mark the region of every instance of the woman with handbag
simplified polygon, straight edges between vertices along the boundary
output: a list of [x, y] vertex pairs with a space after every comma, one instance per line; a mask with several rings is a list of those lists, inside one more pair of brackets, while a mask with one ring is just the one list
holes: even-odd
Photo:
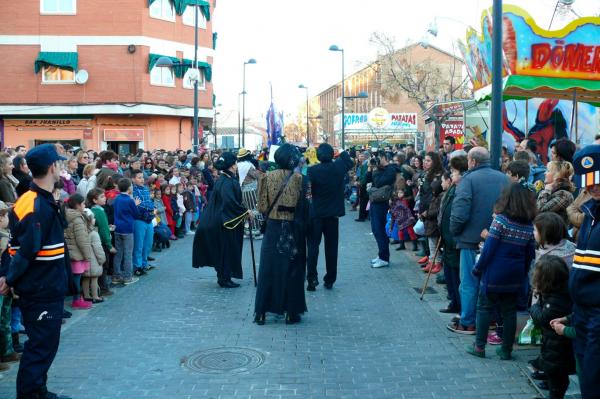
[[389, 163], [388, 155], [384, 153], [380, 153], [377, 158], [370, 161], [367, 173], [367, 183], [371, 183], [371, 187], [369, 191], [371, 228], [378, 245], [378, 257], [371, 261], [372, 268], [381, 268], [389, 265], [390, 252], [389, 251], [389, 239], [385, 229], [387, 213], [389, 209], [389, 201], [391, 197], [396, 179], [396, 166]]
[[301, 173], [294, 172], [301, 158], [299, 150], [290, 144], [284, 144], [276, 152], [274, 157], [279, 169], [268, 172], [266, 176], [260, 178], [258, 196], [258, 210], [266, 216], [266, 227], [261, 249], [259, 273], [255, 304], [255, 321], [259, 326], [265, 323], [267, 312], [278, 314], [286, 314], [286, 325], [300, 322], [302, 314], [307, 310], [304, 291], [304, 280], [306, 260], [306, 223], [308, 219], [307, 182]]

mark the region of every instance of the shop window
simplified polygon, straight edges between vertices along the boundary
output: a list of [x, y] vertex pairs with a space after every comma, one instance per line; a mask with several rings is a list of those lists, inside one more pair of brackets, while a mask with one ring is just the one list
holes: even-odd
[[[195, 26], [195, 6], [187, 6], [182, 16], [183, 24], [190, 26]], [[201, 29], [206, 29], [207, 22], [204, 13], [201, 12], [201, 10], [198, 10], [198, 27]]]
[[40, 0], [40, 13], [42, 14], [57, 15], [55, 14], [64, 15], [76, 15], [76, 0]]
[[[194, 87], [194, 83], [189, 78], [190, 71], [194, 70], [190, 67], [183, 78], [183, 87], [187, 89], [193, 89]], [[199, 74], [198, 89], [203, 91], [206, 87], [205, 86], [205, 77], [203, 69], [199, 68]]]
[[173, 4], [171, 0], [156, 0], [149, 6], [150, 13], [150, 17], [158, 19], [167, 20], [165, 21], [175, 22], [175, 12]]
[[171, 87], [175, 87], [175, 80], [174, 73], [172, 68], [164, 67], [154, 67], [150, 74], [151, 80], [151, 84], [154, 85]]
[[50, 84], [53, 83], [75, 83], [75, 73], [73, 70], [66, 68], [62, 68], [55, 66], [48, 65], [43, 67], [42, 74], [42, 83]]

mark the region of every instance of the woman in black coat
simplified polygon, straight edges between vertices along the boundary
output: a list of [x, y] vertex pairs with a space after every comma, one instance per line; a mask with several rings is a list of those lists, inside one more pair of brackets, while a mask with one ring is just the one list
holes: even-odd
[[217, 271], [218, 285], [224, 288], [235, 288], [240, 286], [230, 278], [243, 278], [241, 259], [242, 261], [243, 235], [244, 224], [246, 217], [252, 216], [242, 203], [242, 194], [237, 175], [236, 156], [230, 152], [226, 152], [216, 161], [215, 166], [220, 171], [220, 176], [215, 184], [213, 193], [199, 223], [194, 239], [193, 252], [193, 268], [208, 266], [214, 267]]
[[19, 182], [15, 189], [18, 197], [19, 197], [30, 189], [30, 183], [32, 182], [32, 178], [29, 173], [29, 169], [26, 162], [25, 158], [22, 156], [16, 156], [13, 160], [13, 167], [12, 174]]

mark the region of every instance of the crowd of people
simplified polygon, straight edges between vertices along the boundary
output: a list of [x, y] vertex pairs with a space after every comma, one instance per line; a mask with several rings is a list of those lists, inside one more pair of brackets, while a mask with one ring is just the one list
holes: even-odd
[[[544, 164], [533, 140], [524, 139], [513, 152], [503, 149], [501, 170], [493, 169], [487, 148], [469, 144], [458, 150], [454, 137], [447, 136], [438, 151], [418, 152], [410, 145], [364, 149], [355, 147], [338, 153], [326, 142], [316, 149], [316, 160], [289, 143], [279, 147], [268, 162], [268, 149], [256, 155], [247, 150], [203, 152], [154, 150], [121, 156], [109, 150], [98, 153], [56, 144], [44, 144], [28, 150], [22, 146], [0, 152], [0, 292], [3, 296], [0, 317], [0, 372], [9, 368], [8, 363], [21, 361], [17, 382], [18, 398], [47, 397], [46, 374], [58, 347], [61, 323], [71, 314], [63, 308], [65, 291], [72, 295], [71, 309], [82, 310], [101, 305], [116, 287], [127, 287], [154, 268], [151, 252], [168, 250], [171, 241], [194, 235], [193, 267], [214, 266], [220, 288], [237, 288], [242, 277], [242, 249], [245, 238], [262, 240], [255, 306], [255, 324], [265, 325], [267, 313], [286, 314], [286, 324], [298, 323], [306, 309], [305, 290], [314, 291], [319, 284], [317, 268], [320, 242], [324, 239], [326, 272], [322, 284], [331, 290], [337, 278], [339, 218], [345, 215], [347, 200], [360, 223], [369, 220], [379, 253], [369, 264], [375, 269], [390, 267], [390, 244], [398, 251], [413, 249], [424, 272], [438, 275], [438, 282], [446, 284], [450, 304], [440, 312], [456, 314], [447, 329], [476, 338], [465, 352], [485, 359], [487, 345], [497, 345], [496, 353], [503, 360], [511, 359], [517, 328], [517, 311], [527, 311], [543, 335], [540, 356], [532, 362], [534, 378], [542, 380], [553, 398], [563, 397], [569, 385], [569, 375], [577, 370], [584, 398], [600, 396], [596, 382], [600, 376], [600, 235], [595, 223], [600, 209], [600, 144], [580, 148], [565, 138], [551, 143], [550, 161]], [[22, 358], [19, 333], [29, 335]], [[67, 277], [63, 288], [60, 273]]]
[[379, 255], [371, 261], [371, 268], [389, 267], [390, 245], [398, 244], [397, 250], [407, 250], [406, 242], [411, 242], [424, 273], [439, 274], [437, 282], [446, 284], [450, 304], [439, 312], [456, 314], [447, 328], [452, 332], [475, 336], [474, 342], [466, 347], [467, 354], [486, 358], [486, 345], [497, 345], [496, 354], [503, 360], [511, 359], [517, 328], [517, 311], [529, 311], [533, 324], [542, 331], [541, 355], [530, 363], [534, 369], [533, 378], [540, 380], [539, 386], [549, 390], [551, 398], [563, 398], [576, 365], [583, 397], [600, 397], [597, 382], [600, 377], [600, 275], [596, 221], [600, 206], [600, 145], [594, 144], [580, 149], [566, 138], [551, 143], [550, 161], [544, 164], [533, 140], [524, 139], [512, 154], [503, 147], [501, 170], [491, 168], [489, 151], [485, 147], [468, 145], [459, 150], [453, 137], [446, 137], [439, 151], [416, 153], [412, 146], [356, 151], [354, 173], [347, 188], [347, 196], [358, 216], [356, 222], [364, 222], [369, 216]]

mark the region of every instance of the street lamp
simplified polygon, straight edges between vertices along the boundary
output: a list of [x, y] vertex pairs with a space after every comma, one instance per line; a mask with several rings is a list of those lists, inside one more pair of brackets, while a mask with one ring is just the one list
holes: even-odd
[[308, 87], [303, 84], [299, 84], [298, 88], [303, 89], [305, 89], [306, 93], [306, 135], [307, 147], [310, 147], [309, 125], [309, 102]]
[[214, 138], [214, 143], [215, 147], [214, 148], [216, 149], [218, 144], [217, 143], [217, 115], [220, 115], [220, 112], [217, 112], [217, 108], [223, 106], [220, 103], [215, 105], [213, 121], [214, 125], [214, 132], [213, 130]]
[[342, 58], [342, 87], [341, 110], [341, 129], [342, 127], [341, 136], [341, 145], [343, 151], [345, 148], [345, 122], [344, 124], [345, 112], [344, 108], [345, 102], [345, 84], [344, 61], [344, 50], [336, 45], [332, 45], [329, 47], [329, 51], [341, 52]]
[[241, 147], [239, 148], [245, 147], [245, 100], [246, 92], [245, 81], [246, 83], [245, 75], [246, 65], [251, 64], [256, 64], [256, 60], [254, 58], [250, 58], [248, 61], [244, 62], [243, 69], [243, 82], [242, 101], [242, 138]]

